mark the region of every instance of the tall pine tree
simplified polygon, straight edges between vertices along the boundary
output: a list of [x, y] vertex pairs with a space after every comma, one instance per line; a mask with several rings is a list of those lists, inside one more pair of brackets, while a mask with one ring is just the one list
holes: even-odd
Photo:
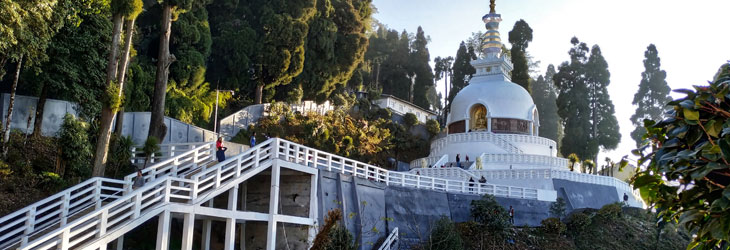
[[556, 73], [553, 64], [549, 65], [545, 76], [539, 76], [533, 85], [531, 94], [539, 112], [539, 123], [540, 121], [539, 135], [543, 137], [551, 139], [559, 143], [560, 119], [557, 112], [557, 107], [556, 103], [557, 95], [553, 82], [553, 77]]
[[416, 105], [425, 109], [430, 109], [431, 104], [427, 95], [430, 88], [434, 88], [434, 76], [433, 71], [429, 63], [430, 61], [430, 55], [427, 46], [428, 40], [425, 35], [423, 29], [419, 26], [414, 40], [412, 46], [411, 61], [411, 68], [415, 78], [412, 93], [413, 100], [411, 101]]
[[526, 50], [529, 44], [532, 40], [532, 30], [524, 20], [521, 19], [516, 22], [513, 28], [509, 33], [509, 41], [512, 46], [510, 50], [511, 58], [513, 64], [512, 77], [512, 81], [523, 87], [529, 92], [531, 92], [528, 60]]
[[666, 72], [660, 69], [660, 60], [657, 49], [654, 44], [650, 44], [644, 54], [645, 55], [644, 64], [645, 70], [642, 74], [642, 78], [637, 92], [634, 97], [632, 104], [637, 106], [635, 114], [631, 116], [631, 121], [635, 128], [631, 134], [631, 138], [635, 141], [638, 147], [642, 142], [641, 137], [647, 132], [643, 125], [643, 120], [648, 119], [656, 121], [663, 119], [663, 114], [666, 109], [664, 105], [673, 99], [669, 95], [671, 90], [666, 81]]
[[457, 52], [456, 57], [453, 64], [452, 69], [451, 81], [452, 85], [451, 89], [449, 93], [449, 104], [447, 105], [447, 109], [449, 108], [452, 101], [456, 94], [467, 85], [473, 74], [477, 73], [475, 69], [470, 63], [471, 61], [477, 59], [473, 49], [467, 49], [466, 44], [462, 41]]
[[[571, 60], [560, 65], [559, 71], [553, 78], [560, 93], [557, 100], [558, 113], [563, 120], [564, 131], [560, 151], [564, 155], [574, 153], [583, 159], [596, 159], [600, 147], [607, 149], [614, 149], [620, 141], [620, 134], [613, 104], [607, 91], [607, 87], [610, 82], [610, 76], [607, 63], [603, 57], [599, 47], [595, 45], [589, 50], [587, 45], [574, 37], [571, 41], [573, 47], [569, 52]], [[586, 55], [590, 52], [590, 56]]]

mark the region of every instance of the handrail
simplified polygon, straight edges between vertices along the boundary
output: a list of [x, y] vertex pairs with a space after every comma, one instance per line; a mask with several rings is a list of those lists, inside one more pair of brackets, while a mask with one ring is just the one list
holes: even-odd
[[[190, 151], [202, 145], [211, 144], [213, 142], [193, 142], [191, 143], [176, 143], [160, 144], [160, 149], [158, 152], [154, 153], [150, 157], [148, 164], [153, 163], [157, 163], [163, 160], [171, 158], [182, 153]], [[131, 158], [133, 164], [140, 164], [144, 163], [145, 157], [141, 154], [143, 146], [134, 146], [131, 148], [132, 156], [132, 160]]]
[[[136, 173], [132, 173], [122, 180], [95, 177], [53, 195], [10, 214], [0, 218], [0, 249], [16, 244], [20, 240], [21, 244], [27, 243], [29, 237], [50, 227], [58, 225], [62, 226], [66, 224], [71, 216], [92, 206], [99, 209], [104, 201], [118, 199], [125, 190], [131, 190]], [[164, 175], [175, 175], [194, 168], [198, 164], [212, 160], [212, 143], [192, 143], [198, 146], [184, 153], [150, 166], [142, 171], [146, 179], [152, 180]]]
[[[171, 203], [198, 204], [214, 196], [222, 190], [227, 191], [221, 187], [243, 181], [253, 175], [249, 175], [244, 179], [238, 178], [248, 171], [254, 170], [261, 170], [270, 165], [272, 157], [272, 140], [269, 140], [242, 153], [228, 159], [187, 178], [183, 178], [166, 175], [162, 176], [140, 188], [129, 192], [122, 197], [56, 230], [21, 247], [20, 249], [46, 249], [61, 246], [75, 248], [92, 244], [104, 237], [110, 232], [123, 229], [125, 225], [132, 222], [146, 214], [159, 212]], [[94, 233], [87, 233], [90, 229]]]
[[543, 190], [532, 188], [517, 187], [488, 184], [480, 184], [463, 181], [416, 175], [412, 173], [392, 171], [368, 164], [318, 150], [281, 139], [277, 139], [277, 146], [276, 157], [285, 159], [289, 161], [332, 172], [337, 172], [381, 182], [391, 186], [413, 187], [413, 188], [451, 192], [477, 194], [488, 194], [496, 196], [518, 198], [536, 200], [539, 198], [538, 193], [555, 193], [555, 190]]
[[482, 160], [482, 164], [492, 163], [519, 164], [533, 165], [544, 166], [548, 166], [552, 168], [567, 169], [568, 164], [568, 160], [564, 158], [544, 155], [522, 154], [490, 154], [484, 153], [479, 156]]
[[480, 142], [480, 141], [493, 143], [501, 148], [505, 149], [507, 153], [516, 154], [520, 154], [524, 153], [523, 150], [513, 144], [508, 140], [501, 138], [501, 135], [489, 132], [469, 132], [465, 133], [460, 133], [450, 134], [445, 137], [432, 141], [431, 146], [431, 154], [440, 154], [440, 151], [447, 146], [452, 143], [469, 142]]
[[463, 169], [455, 167], [451, 167], [449, 168], [434, 168], [416, 169], [412, 169], [409, 171], [411, 174], [415, 174], [423, 176], [437, 177], [446, 179], [455, 180], [459, 180], [468, 181], [469, 177], [476, 181], [480, 178], [476, 175]]
[[395, 227], [388, 236], [383, 243], [378, 249], [379, 250], [385, 250], [396, 249], [395, 246], [397, 244], [395, 244], [398, 240], [398, 229], [399, 228]]
[[449, 155], [447, 154], [445, 154], [441, 156], [441, 158], [432, 165], [434, 167], [441, 166], [445, 165], [448, 161], [449, 159]]

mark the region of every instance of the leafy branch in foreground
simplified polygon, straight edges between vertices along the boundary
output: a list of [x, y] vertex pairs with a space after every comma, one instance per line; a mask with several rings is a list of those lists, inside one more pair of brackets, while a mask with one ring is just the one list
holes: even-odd
[[696, 232], [696, 236], [687, 249], [712, 249], [723, 245], [726, 250], [730, 241], [730, 168], [730, 93], [730, 64], [724, 64], [709, 86], [695, 86], [693, 90], [682, 89], [674, 90], [687, 96], [670, 102], [666, 105], [671, 107], [666, 119], [657, 123], [650, 120], [644, 121], [647, 132], [643, 137], [647, 143], [633, 151], [640, 157], [639, 166], [646, 165], [645, 169], [637, 173], [632, 180], [634, 187], [639, 189], [643, 199], [656, 208], [658, 213], [663, 219], [677, 222], [692, 232]]

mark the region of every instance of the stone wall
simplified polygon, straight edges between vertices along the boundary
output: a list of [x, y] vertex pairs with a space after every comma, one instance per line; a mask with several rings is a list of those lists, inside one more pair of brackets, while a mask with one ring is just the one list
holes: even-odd
[[[214, 141], [216, 138], [216, 134], [212, 131], [188, 124], [173, 118], [168, 117], [164, 117], [164, 121], [167, 127], [167, 133], [164, 140], [160, 143], [184, 143], [191, 142]], [[122, 134], [125, 136], [130, 136], [135, 144], [139, 145], [143, 144], [147, 137], [149, 130], [151, 112], [125, 112], [123, 121]]]

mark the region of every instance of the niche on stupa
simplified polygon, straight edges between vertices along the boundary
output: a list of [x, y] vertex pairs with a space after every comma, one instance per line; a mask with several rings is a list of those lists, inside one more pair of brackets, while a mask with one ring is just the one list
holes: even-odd
[[475, 104], [470, 111], [469, 130], [473, 132], [476, 131], [486, 131], [488, 126], [487, 119], [487, 110], [485, 106], [481, 104]]

